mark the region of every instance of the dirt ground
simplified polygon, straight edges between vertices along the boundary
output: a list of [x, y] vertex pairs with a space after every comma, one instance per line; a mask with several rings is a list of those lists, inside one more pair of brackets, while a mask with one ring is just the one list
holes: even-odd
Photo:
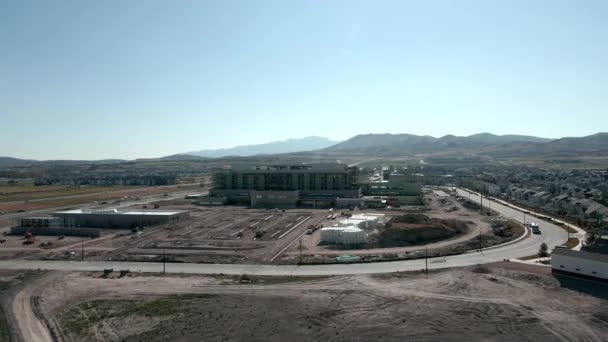
[[87, 260], [108, 260], [155, 261], [166, 260], [170, 262], [220, 263], [268, 263], [298, 236], [304, 232], [309, 225], [318, 221], [324, 217], [326, 212], [322, 210], [297, 209], [285, 211], [246, 209], [248, 208], [232, 207], [208, 208], [180, 204], [176, 205], [164, 205], [162, 209], [190, 209], [190, 219], [178, 223], [148, 228], [144, 229], [140, 234], [124, 233], [90, 244], [90, 248], [85, 250]]
[[[427, 244], [422, 247], [418, 245], [402, 247], [355, 249], [336, 249], [331, 246], [325, 246], [319, 245], [320, 239], [320, 231], [316, 231], [311, 235], [303, 235], [302, 240], [302, 258], [303, 262], [317, 263], [334, 262], [336, 256], [346, 254], [360, 256], [370, 260], [380, 260], [388, 257], [399, 258], [413, 258], [422, 256], [424, 252], [424, 246], [428, 248], [430, 255], [436, 256], [453, 254], [460, 251], [478, 248], [478, 237], [482, 232], [484, 247], [504, 242], [516, 237], [506, 238], [495, 237], [490, 224], [491, 217], [480, 215], [479, 211], [466, 208], [453, 197], [443, 193], [432, 192], [426, 195], [428, 201], [427, 210], [423, 214], [431, 218], [446, 220], [457, 220], [466, 222], [468, 226], [466, 233], [457, 235], [451, 238]], [[281, 262], [286, 263], [297, 262], [300, 254], [299, 245], [294, 244], [287, 252]], [[403, 212], [395, 211], [383, 211], [387, 220], [392, 216], [403, 214]], [[356, 214], [370, 212], [369, 210], [361, 210], [352, 212]], [[375, 234], [374, 230], [368, 233]]]
[[290, 340], [305, 341], [443, 341], [447, 340], [480, 341], [604, 341], [608, 330], [607, 300], [561, 287], [559, 282], [542, 267], [521, 266], [508, 262], [506, 268], [499, 264], [475, 268], [439, 271], [426, 278], [424, 274], [410, 273], [364, 276], [345, 276], [307, 279], [297, 278], [260, 278], [251, 283], [239, 283], [237, 278], [223, 277], [133, 275], [122, 278], [103, 279], [99, 273], [62, 273], [60, 277], [54, 277], [34, 293], [39, 299], [40, 315], [51, 318], [50, 325], [58, 327], [61, 339], [67, 341], [282, 341]]
[[[129, 230], [103, 230], [100, 238], [90, 240], [70, 237], [60, 240], [55, 237], [36, 237], [40, 241], [50, 241], [54, 245], [43, 249], [38, 241], [32, 245], [23, 245], [20, 237], [6, 237], [6, 242], [0, 246], [0, 258], [61, 259], [82, 259], [82, 250], [86, 260], [159, 261], [201, 263], [272, 263], [293, 264], [300, 261], [300, 239], [302, 243], [303, 262], [314, 263], [335, 262], [336, 257], [343, 254], [355, 254], [371, 261], [421, 257], [423, 252], [420, 245], [416, 246], [388, 248], [373, 248], [354, 250], [343, 250], [319, 245], [320, 230], [310, 235], [303, 234], [309, 225], [317, 223], [329, 226], [337, 222], [327, 219], [328, 211], [324, 209], [296, 209], [284, 211], [250, 209], [236, 206], [218, 207], [205, 207], [195, 206], [183, 199], [161, 200], [157, 202], [132, 207], [138, 209], [160, 205], [161, 209], [189, 210], [191, 219], [178, 223], [145, 228], [142, 232], [134, 233]], [[478, 212], [464, 207], [452, 197], [443, 197], [431, 192], [431, 201], [425, 214], [432, 218], [464, 220], [469, 227], [466, 233], [428, 244], [430, 256], [454, 254], [454, 247], [463, 250], [477, 248], [478, 243], [471, 244], [467, 243], [478, 237], [480, 230], [484, 236], [484, 242], [489, 241], [492, 236], [488, 217], [482, 217]], [[386, 218], [404, 213], [399, 211], [382, 211]], [[355, 210], [352, 214], [376, 212], [372, 210]]]

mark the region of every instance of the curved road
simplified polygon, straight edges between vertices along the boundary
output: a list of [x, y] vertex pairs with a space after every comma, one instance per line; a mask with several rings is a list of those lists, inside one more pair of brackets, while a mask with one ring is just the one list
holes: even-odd
[[[425, 268], [425, 259], [356, 264], [314, 265], [297, 266], [293, 265], [255, 265], [233, 264], [205, 264], [171, 263], [166, 264], [166, 273], [217, 274], [284, 275], [330, 275], [382, 273], [421, 270]], [[556, 246], [564, 244], [567, 240], [568, 234], [565, 230], [549, 222], [534, 218], [535, 222], [539, 224], [542, 234], [538, 235], [532, 234], [516, 242], [492, 248], [485, 249], [481, 252], [473, 251], [459, 255], [437, 258], [429, 258], [429, 269], [468, 266], [494, 262], [533, 255], [537, 253], [542, 242], [547, 243], [550, 251]], [[54, 261], [20, 260], [0, 260], [0, 269], [42, 269], [72, 271], [100, 271], [106, 268], [112, 268], [116, 271], [126, 269], [135, 272], [163, 272], [163, 263], [92, 261]], [[507, 218], [523, 223], [524, 213], [520, 211], [494, 201], [484, 199], [484, 207], [488, 206]], [[480, 198], [477, 194], [458, 189], [458, 193], [464, 197], [479, 202]]]

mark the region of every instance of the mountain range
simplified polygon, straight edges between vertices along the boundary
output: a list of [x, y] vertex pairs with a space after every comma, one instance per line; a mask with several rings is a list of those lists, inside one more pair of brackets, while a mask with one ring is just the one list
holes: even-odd
[[275, 141], [261, 144], [237, 146], [231, 148], [202, 150], [193, 152], [189, 152], [185, 154], [201, 157], [216, 158], [231, 156], [252, 156], [262, 154], [279, 154], [318, 150], [329, 147], [336, 144], [337, 142], [324, 137], [314, 136], [310, 136], [302, 138], [294, 139], [289, 139], [282, 141]]
[[488, 133], [481, 133], [468, 136], [461, 136], [447, 135], [437, 138], [428, 135], [422, 136], [410, 134], [371, 134], [359, 135], [342, 142], [322, 150], [326, 152], [358, 153], [371, 155], [376, 154], [412, 154], [467, 150], [480, 151], [485, 148], [512, 143], [535, 143], [542, 144], [552, 141], [550, 139], [521, 135], [496, 135]]
[[[608, 133], [599, 133], [582, 137], [568, 137], [557, 139], [551, 139], [520, 135], [496, 135], [488, 133], [481, 133], [468, 136], [445, 135], [439, 138], [426, 135], [422, 136], [410, 134], [368, 134], [358, 135], [342, 142], [336, 142], [326, 138], [313, 136], [299, 139], [291, 139], [255, 145], [237, 146], [232, 148], [200, 151], [174, 155], [150, 160], [170, 160], [174, 161], [229, 157], [234, 156], [243, 157], [260, 156], [273, 154], [282, 155], [296, 153], [303, 157], [307, 154], [385, 156], [425, 154], [473, 154], [489, 156], [500, 159], [515, 158], [573, 158], [582, 156], [597, 157], [608, 157]], [[36, 166], [41, 164], [50, 165], [67, 165], [101, 163], [118, 163], [127, 161], [114, 159], [91, 161], [67, 160], [38, 161], [4, 157], [0, 157], [0, 168]], [[295, 154], [291, 156], [297, 158]]]
[[378, 155], [392, 155], [438, 153], [474, 153], [506, 158], [538, 156], [567, 157], [581, 155], [608, 155], [608, 133], [600, 133], [583, 137], [572, 137], [557, 139], [550, 139], [520, 135], [496, 135], [488, 133], [483, 133], [467, 136], [460, 136], [448, 135], [438, 138], [430, 136], [421, 136], [409, 134], [372, 134], [358, 135], [345, 141], [321, 150], [323, 152], [329, 152], [347, 154]]

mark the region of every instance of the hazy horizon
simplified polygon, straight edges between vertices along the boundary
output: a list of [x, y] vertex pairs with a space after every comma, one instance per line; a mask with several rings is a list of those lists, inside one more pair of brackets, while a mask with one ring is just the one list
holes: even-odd
[[[151, 158], [151, 159], [164, 157], [172, 155], [182, 154], [186, 154], [201, 151], [212, 151], [229, 150], [235, 148], [260, 145], [271, 143], [281, 142], [291, 140], [297, 140], [311, 137], [326, 138], [335, 142], [338, 143], [345, 141], [355, 136], [355, 135], [343, 140], [337, 140], [319, 136], [310, 136], [295, 137], [279, 140], [254, 142], [249, 144], [238, 145], [234, 145], [226, 147], [214, 148], [202, 148], [197, 150], [185, 151], [181, 151], [164, 155], [160, 155], [148, 157], [122, 158], [108, 157], [110, 158], [29, 158], [11, 155], [0, 155], [0, 157], [9, 157], [21, 159], [42, 160], [88, 160], [119, 159], [130, 160]], [[384, 134], [411, 134], [416, 135], [418, 134], [405, 132], [397, 133], [378, 132], [376, 133], [362, 133], [357, 135], [362, 135], [375, 134], [379, 135]], [[515, 133], [499, 134], [488, 132], [479, 132], [470, 135], [490, 133], [498, 136], [503, 135], [519, 135], [526, 136], [528, 135]], [[551, 137], [534, 136], [538, 138], [544, 138], [553, 140], [555, 139], [571, 137], [581, 137], [579, 136], [568, 136], [551, 138]], [[438, 138], [449, 135], [455, 135], [447, 133], [431, 137]], [[601, 133], [606, 133], [604, 132], [596, 132], [589, 135]]]
[[184, 152], [257, 144], [313, 135], [341, 141], [361, 133], [406, 133], [439, 137], [448, 134], [463, 136], [479, 133], [516, 134], [553, 138], [588, 135], [606, 130], [608, 66], [603, 60], [608, 53], [608, 2], [587, 0], [584, 6], [570, 1], [435, 1], [420, 3], [396, 1], [339, 1], [324, 3], [301, 1], [226, 2], [194, 1], [99, 2], [57, 1], [45, 2], [5, 0], [0, 13], [0, 37], [3, 43], [0, 85], [0, 109], [1, 117], [0, 155], [28, 159], [120, 159], [153, 158]]

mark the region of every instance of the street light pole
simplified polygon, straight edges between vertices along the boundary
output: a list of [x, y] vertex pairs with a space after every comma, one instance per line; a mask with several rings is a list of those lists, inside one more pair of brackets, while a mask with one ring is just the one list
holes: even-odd
[[302, 240], [300, 237], [299, 244], [299, 264], [303, 263], [302, 262]]
[[426, 279], [428, 279], [428, 247], [425, 247], [425, 269]]
[[165, 248], [163, 248], [163, 274], [165, 274], [166, 270], [166, 263], [165, 252]]

